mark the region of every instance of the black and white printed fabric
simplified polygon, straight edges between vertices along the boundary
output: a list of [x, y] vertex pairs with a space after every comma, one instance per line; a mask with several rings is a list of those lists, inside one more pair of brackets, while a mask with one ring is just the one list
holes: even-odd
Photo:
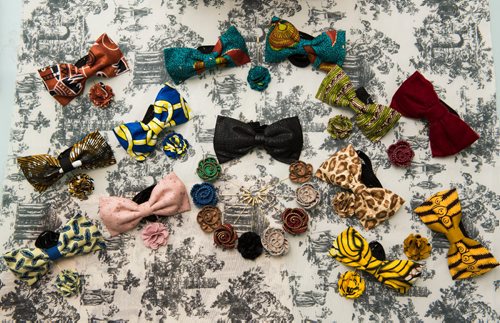
[[[33, 244], [40, 231], [56, 229], [78, 212], [98, 221], [98, 200], [100, 196], [121, 196], [130, 198], [173, 170], [189, 188], [202, 181], [196, 175], [197, 162], [213, 152], [212, 138], [217, 114], [245, 121], [273, 122], [297, 114], [304, 130], [304, 147], [300, 158], [317, 168], [330, 155], [350, 143], [369, 156], [383, 185], [407, 200], [397, 214], [373, 230], [365, 232], [355, 218], [341, 218], [333, 212], [329, 201], [340, 190], [314, 179], [323, 196], [321, 202], [310, 211], [309, 231], [301, 235], [287, 236], [290, 251], [283, 257], [261, 256], [254, 261], [244, 260], [236, 250], [223, 250], [213, 246], [212, 235], [203, 233], [196, 220], [197, 207], [182, 215], [160, 219], [169, 227], [169, 244], [154, 251], [145, 247], [141, 238], [142, 223], [136, 229], [106, 241], [108, 248], [93, 255], [62, 260], [32, 288], [16, 280], [3, 261], [0, 265], [0, 318], [7, 320], [39, 320], [141, 322], [291, 321], [338, 322], [445, 321], [449, 322], [500, 321], [500, 269], [471, 280], [453, 281], [448, 271], [446, 238], [430, 231], [411, 211], [433, 193], [453, 187], [458, 189], [463, 208], [463, 222], [468, 233], [500, 258], [499, 130], [497, 121], [488, 0], [153, 0], [108, 1], [104, 0], [25, 0], [15, 99], [16, 104], [10, 138], [11, 144], [3, 190], [0, 223], [0, 252]], [[440, 97], [482, 136], [476, 143], [453, 157], [431, 158], [425, 121], [401, 118], [394, 130], [376, 143], [369, 142], [355, 126], [351, 137], [334, 141], [326, 131], [328, 119], [338, 113], [353, 119], [352, 111], [333, 108], [314, 98], [325, 73], [309, 68], [298, 68], [287, 62], [266, 65], [263, 58], [266, 31], [273, 16], [281, 17], [312, 36], [331, 28], [347, 30], [347, 56], [344, 67], [356, 88], [364, 86], [376, 102], [388, 104], [399, 85], [417, 69], [433, 82]], [[230, 25], [235, 25], [247, 41], [252, 63], [229, 69], [214, 69], [177, 86], [192, 108], [194, 119], [173, 129], [187, 139], [192, 146], [184, 157], [174, 160], [166, 157], [159, 146], [166, 133], [161, 133], [155, 153], [141, 164], [126, 155], [111, 131], [114, 127], [130, 120], [140, 120], [164, 82], [170, 81], [164, 67], [162, 50], [166, 47], [210, 45]], [[287, 207], [296, 207], [295, 190], [300, 186], [287, 180], [289, 166], [276, 161], [260, 149], [223, 165], [223, 175], [216, 183], [225, 222], [233, 223], [240, 234], [250, 230], [260, 234], [269, 226], [280, 226], [280, 212]], [[408, 234], [416, 232], [428, 237], [433, 249], [422, 276], [405, 296], [389, 289], [365, 274], [366, 292], [354, 301], [339, 296], [336, 283], [340, 274], [349, 269], [327, 255], [333, 239], [349, 225], [359, 230], [368, 241], [381, 241], [388, 259], [405, 259], [402, 244]], [[103, 81], [112, 87], [116, 99], [104, 110], [93, 107], [86, 93], [63, 107], [45, 91], [36, 69], [53, 64], [76, 62], [103, 31], [119, 44], [132, 71]], [[89, 172], [96, 189], [85, 202], [69, 196], [65, 178], [42, 193], [35, 192], [16, 164], [16, 157], [43, 153], [56, 154], [93, 130], [101, 130], [113, 149], [118, 164]], [[81, 276], [82, 294], [71, 298], [62, 298], [54, 287], [55, 276], [64, 269], [77, 270]], [[409, 142], [416, 153], [412, 165], [407, 169], [391, 166], [385, 150], [401, 138]], [[268, 67], [273, 78], [266, 92], [252, 91], [245, 80], [252, 64]], [[251, 209], [234, 197], [240, 186], [252, 190], [272, 183], [272, 188], [263, 204]]]

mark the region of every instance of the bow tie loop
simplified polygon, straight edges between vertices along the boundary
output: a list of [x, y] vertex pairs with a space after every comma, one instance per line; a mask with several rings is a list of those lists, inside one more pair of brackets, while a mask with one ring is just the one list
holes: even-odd
[[70, 64], [64, 63], [46, 67], [38, 70], [39, 74], [43, 81], [45, 87], [49, 92], [58, 102], [64, 106], [71, 102], [74, 98], [80, 95], [84, 89], [87, 79], [95, 75], [108, 78], [122, 74], [129, 71], [128, 64], [123, 54], [117, 45], [106, 34], [102, 34], [90, 48], [88, 55], [81, 59], [75, 64]]
[[347, 199], [354, 199], [351, 214], [346, 214], [346, 216], [356, 215], [366, 230], [371, 229], [394, 215], [404, 203], [404, 199], [389, 190], [379, 187], [367, 187], [362, 181], [362, 167], [361, 160], [352, 145], [349, 145], [333, 155], [327, 160], [321, 164], [316, 173], [316, 177], [328, 183], [333, 184], [352, 191], [353, 197], [349, 194], [340, 195], [347, 204]]
[[438, 122], [446, 118], [449, 114], [450, 112], [439, 100], [433, 104], [432, 105], [426, 112], [423, 116], [429, 123], [429, 127], [431, 127], [437, 123], [435, 122]]
[[261, 125], [257, 122], [253, 122], [245, 123], [238, 120], [222, 116], [218, 116], [215, 128], [214, 137], [214, 150], [220, 163], [224, 163], [236, 158], [241, 157], [256, 147], [262, 147], [275, 159], [281, 162], [289, 164], [299, 159], [303, 144], [303, 139], [302, 128], [298, 117], [285, 118], [269, 125]]
[[[248, 50], [244, 39], [235, 26], [231, 26], [226, 32], [221, 35], [215, 46], [204, 46], [199, 50], [191, 48], [164, 48], [165, 66], [167, 71], [176, 85], [193, 76], [198, 75], [209, 69], [213, 69], [217, 66], [224, 67], [231, 67], [240, 66], [250, 62], [250, 58], [248, 54]], [[210, 50], [206, 51], [207, 47]]]
[[[31, 285], [35, 283], [44, 275], [49, 271], [50, 263], [58, 259], [97, 251], [105, 248], [105, 242], [98, 228], [87, 218], [81, 215], [76, 215], [61, 228], [57, 239], [57, 243], [47, 248], [41, 248], [37, 246], [34, 248], [22, 248], [8, 252], [3, 256], [9, 269], [22, 280]], [[39, 243], [46, 238], [41, 238], [36, 240]]]
[[111, 148], [99, 132], [95, 131], [87, 135], [82, 139], [64, 151], [56, 158], [46, 154], [42, 154], [22, 157], [18, 157], [17, 161], [24, 175], [28, 181], [38, 192], [42, 192], [55, 183], [66, 173], [71, 171], [76, 168], [89, 169], [99, 168], [115, 164], [116, 162], [113, 152]]
[[448, 262], [449, 270], [453, 280], [458, 280], [478, 276], [486, 273], [500, 264], [494, 257], [481, 243], [475, 240], [468, 238], [461, 227], [461, 220], [462, 216], [460, 203], [457, 190], [451, 189], [436, 193], [429, 198], [414, 210], [423, 222], [432, 230], [436, 232], [443, 233], [450, 242], [448, 253]]
[[263, 133], [256, 133], [255, 137], [254, 138], [256, 146], [265, 146], [266, 143], [265, 136]]
[[112, 237], [135, 228], [142, 219], [152, 215], [161, 216], [169, 216], [189, 211], [191, 208], [185, 185], [173, 172], [167, 175], [155, 185], [146, 189], [138, 194], [133, 200], [119, 197], [101, 197], [99, 204], [99, 216]]

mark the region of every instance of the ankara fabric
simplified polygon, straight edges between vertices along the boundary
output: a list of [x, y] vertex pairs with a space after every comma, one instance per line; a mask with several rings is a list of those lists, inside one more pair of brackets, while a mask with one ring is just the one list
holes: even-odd
[[488, 272], [499, 265], [498, 261], [494, 257], [481, 243], [466, 236], [460, 226], [462, 218], [462, 209], [456, 188], [436, 193], [415, 209], [415, 212], [426, 225], [432, 230], [444, 234], [449, 241], [450, 245], [447, 257], [450, 274], [454, 280], [463, 279], [479, 276]]
[[178, 48], [164, 48], [164, 54], [165, 64], [167, 71], [176, 84], [178, 84], [193, 76], [203, 73], [207, 70], [212, 69], [218, 66], [223, 67], [231, 67], [243, 65], [249, 62], [248, 50], [244, 39], [239, 32], [234, 26], [230, 26], [227, 31], [222, 34], [210, 53], [206, 54], [197, 49], [180, 47]]
[[85, 88], [85, 84], [90, 77], [94, 76], [104, 77], [108, 78], [117, 76], [129, 71], [128, 63], [118, 45], [110, 39], [108, 35], [104, 32], [95, 42], [90, 49], [87, 56], [85, 56], [75, 64], [70, 64], [64, 63], [46, 67], [38, 70], [39, 75], [42, 79], [46, 89], [60, 104], [64, 106], [70, 103], [76, 97], [82, 94]]
[[[185, 123], [191, 119], [191, 110], [188, 104], [175, 88], [166, 83], [157, 95], [153, 106], [149, 108], [143, 121], [132, 122], [123, 124], [118, 126], [113, 129], [114, 133], [120, 144], [127, 152], [130, 156], [138, 161], [144, 161], [155, 149], [158, 140], [158, 136], [166, 127], [173, 127]], [[152, 109], [153, 115], [149, 116]]]
[[[43, 230], [57, 230], [79, 211], [99, 223], [99, 197], [112, 196], [130, 199], [169, 173], [174, 171], [189, 189], [201, 181], [196, 171], [199, 162], [213, 155], [213, 136], [218, 114], [244, 122], [257, 121], [268, 124], [297, 115], [303, 130], [303, 145], [300, 159], [316, 168], [333, 154], [350, 144], [370, 157], [374, 171], [384, 188], [390, 189], [406, 201], [394, 216], [367, 232], [357, 218], [342, 218], [333, 213], [330, 200], [343, 189], [312, 177], [311, 181], [322, 194], [320, 203], [309, 211], [308, 231], [294, 237], [286, 233], [290, 252], [280, 257], [261, 256], [252, 261], [243, 259], [236, 249], [226, 250], [213, 246], [213, 235], [204, 233], [197, 221], [198, 208], [193, 206], [190, 212], [156, 219], [169, 229], [168, 243], [154, 251], [143, 245], [141, 234], [147, 221], [129, 231], [106, 240], [107, 249], [55, 262], [62, 269], [77, 270], [81, 275], [81, 294], [66, 299], [52, 286], [60, 269], [55, 266], [33, 286], [20, 282], [6, 266], [0, 266], [0, 317], [13, 321], [113, 321], [148, 322], [287, 321], [357, 322], [382, 321], [443, 322], [499, 321], [498, 267], [476, 278], [453, 281], [446, 259], [450, 244], [444, 235], [431, 231], [412, 210], [434, 193], [456, 186], [463, 209], [463, 223], [469, 236], [486, 247], [498, 259], [500, 254], [498, 213], [500, 206], [491, 202], [500, 199], [498, 184], [499, 151], [494, 92], [488, 0], [456, 0], [452, 7], [441, 1], [339, 0], [258, 0], [237, 2], [226, 0], [60, 1], [24, 0], [23, 28], [18, 51], [18, 73], [12, 119], [11, 145], [3, 188], [0, 233], [0, 248], [2, 253], [31, 245]], [[382, 139], [374, 143], [363, 135], [350, 108], [332, 107], [314, 97], [326, 74], [311, 67], [297, 68], [287, 60], [267, 65], [264, 55], [266, 37], [273, 15], [289, 21], [298, 29], [315, 37], [330, 29], [345, 30], [348, 52], [342, 66], [355, 89], [365, 87], [376, 103], [387, 104], [401, 83], [417, 69], [433, 83], [440, 98], [456, 110], [482, 138], [452, 157], [431, 158], [426, 122], [403, 117]], [[153, 153], [140, 163], [130, 157], [111, 131], [120, 124], [141, 120], [164, 82], [173, 82], [165, 70], [163, 48], [211, 45], [233, 24], [245, 40], [252, 63], [233, 68], [217, 68], [188, 79], [176, 88], [194, 112], [190, 122], [161, 131]], [[223, 220], [233, 224], [238, 236], [251, 229], [261, 236], [268, 227], [281, 227], [281, 211], [296, 207], [295, 192], [300, 185], [289, 181], [289, 166], [276, 160], [259, 147], [241, 157], [224, 163], [216, 185]], [[426, 267], [414, 285], [403, 295], [381, 283], [368, 273], [358, 270], [366, 285], [365, 293], [353, 301], [338, 294], [337, 280], [340, 274], [353, 269], [328, 256], [333, 240], [350, 225], [368, 241], [377, 240], [384, 246], [387, 260], [404, 259], [403, 242], [410, 232], [427, 237], [433, 248], [430, 257], [421, 262]], [[94, 107], [84, 94], [64, 108], [47, 93], [35, 69], [63, 62], [76, 62], [104, 31], [119, 45], [129, 64], [130, 72], [104, 81], [113, 88], [114, 100], [105, 111]], [[80, 171], [75, 170], [39, 195], [23, 176], [14, 157], [46, 153], [54, 157], [97, 128], [112, 148], [117, 164], [85, 172], [94, 179], [95, 191], [83, 202], [69, 195], [66, 180]], [[409, 169], [395, 168], [387, 159], [386, 149], [401, 138], [409, 142], [416, 154]], [[161, 143], [169, 130], [182, 134], [191, 146], [184, 157], [171, 159], [164, 155]], [[275, 183], [261, 208], [249, 208], [238, 200], [239, 187], [258, 188]], [[354, 126], [348, 139], [333, 140], [326, 130], [329, 118], [340, 113], [350, 118]], [[267, 67], [273, 80], [263, 93], [249, 89], [246, 79], [252, 64]], [[396, 28], [387, 21], [404, 21], [406, 28]], [[103, 78], [92, 77], [85, 86], [89, 87]]]

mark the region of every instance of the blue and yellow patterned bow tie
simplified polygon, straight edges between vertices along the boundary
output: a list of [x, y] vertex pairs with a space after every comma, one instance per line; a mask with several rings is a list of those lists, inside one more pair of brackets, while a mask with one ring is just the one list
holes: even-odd
[[129, 155], [139, 161], [144, 161], [153, 151], [160, 133], [165, 127], [172, 127], [187, 122], [191, 117], [191, 111], [188, 104], [175, 88], [166, 83], [165, 86], [159, 91], [154, 104], [150, 106], [143, 121], [127, 123], [120, 125], [113, 130], [119, 142]]
[[243, 65], [250, 62], [248, 51], [244, 38], [234, 26], [231, 26], [226, 32], [221, 35], [215, 46], [203, 46], [197, 49], [180, 47], [170, 48], [164, 48], [164, 54], [166, 70], [176, 85], [191, 77], [202, 73], [206, 70], [214, 68], [217, 66], [228, 67], [233, 67]]
[[81, 254], [85, 254], [103, 249], [106, 247], [101, 233], [95, 225], [87, 218], [79, 214], [75, 216], [57, 233], [47, 231], [43, 233], [50, 233], [55, 236], [52, 244], [40, 243], [40, 238], [37, 240], [35, 248], [22, 248], [8, 252], [3, 257], [9, 269], [22, 280], [32, 285], [48, 272], [51, 261], [64, 257], [65, 258]]
[[293, 64], [300, 67], [304, 67], [311, 63], [314, 68], [326, 71], [328, 72], [334, 64], [342, 66], [344, 60], [346, 55], [345, 42], [345, 31], [332, 29], [322, 33], [318, 37], [313, 37], [299, 31], [294, 25], [287, 21], [274, 16], [271, 21], [271, 26], [266, 38], [265, 53], [265, 61], [269, 63], [278, 63], [288, 58]]

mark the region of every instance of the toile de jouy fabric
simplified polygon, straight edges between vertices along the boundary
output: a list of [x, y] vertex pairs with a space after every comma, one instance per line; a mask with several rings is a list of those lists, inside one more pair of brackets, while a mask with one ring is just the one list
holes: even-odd
[[[75, 2], [56, 0], [25, 1], [13, 122], [0, 221], [0, 253], [31, 245], [42, 230], [55, 230], [79, 212], [97, 222], [105, 236], [107, 232], [98, 218], [98, 201], [101, 196], [131, 197], [172, 171], [185, 183], [187, 190], [200, 181], [196, 171], [199, 161], [214, 154], [212, 143], [217, 114], [246, 122], [259, 121], [268, 124], [297, 115], [303, 128], [304, 142], [301, 159], [316, 168], [333, 153], [350, 144], [370, 156], [375, 172], [387, 188], [397, 193], [406, 201], [396, 215], [367, 233], [356, 218], [343, 218], [332, 212], [331, 199], [341, 189], [314, 179], [312, 183], [321, 191], [322, 201], [308, 211], [310, 218], [307, 232], [296, 236], [288, 235], [289, 251], [285, 256], [271, 257], [265, 254], [252, 261], [243, 259], [237, 250], [224, 250], [213, 245], [213, 236], [202, 231], [197, 221], [198, 208], [193, 206], [189, 213], [159, 219], [169, 230], [168, 244], [153, 251], [145, 246], [140, 235], [145, 223], [126, 233], [106, 239], [107, 248], [91, 256], [62, 259], [32, 287], [17, 281], [4, 262], [0, 262], [0, 318], [8, 320], [61, 320], [86, 322], [207, 321], [314, 321], [329, 322], [452, 321], [500, 321], [500, 268], [468, 280], [453, 281], [447, 264], [448, 241], [445, 236], [430, 230], [412, 210], [435, 192], [455, 187], [460, 193], [464, 225], [470, 238], [482, 243], [498, 260], [500, 253], [499, 131], [496, 117], [488, 0], [439, 1], [435, 0], [265, 0], [132, 0], [124, 1], [86, 0]], [[333, 140], [326, 130], [329, 118], [340, 113], [354, 120], [355, 116], [350, 110], [331, 107], [314, 97], [326, 73], [308, 68], [298, 68], [287, 61], [267, 65], [263, 58], [266, 35], [273, 15], [292, 22], [299, 29], [316, 36], [329, 29], [346, 30], [346, 57], [343, 67], [355, 88], [365, 87], [375, 102], [389, 102], [399, 85], [417, 69], [431, 80], [440, 98], [453, 108], [481, 136], [475, 143], [453, 156], [431, 159], [427, 123], [402, 117], [394, 128], [378, 142], [372, 144], [356, 126], [348, 138]], [[176, 87], [192, 108], [194, 119], [175, 128], [191, 145], [184, 157], [168, 159], [159, 147], [142, 164], [127, 156], [111, 130], [124, 122], [142, 119], [147, 105], [165, 82], [173, 82], [164, 71], [163, 48], [208, 45], [232, 25], [244, 36], [252, 63], [229, 69], [217, 68], [191, 78]], [[262, 234], [269, 226], [282, 227], [280, 215], [285, 208], [296, 208], [295, 191], [300, 185], [288, 180], [289, 166], [275, 160], [261, 149], [222, 165], [222, 175], [215, 181], [224, 222], [232, 224], [240, 236], [245, 230]], [[366, 290], [357, 300], [346, 299], [338, 294], [338, 277], [350, 268], [328, 256], [333, 240], [350, 225], [368, 241], [378, 240], [384, 247], [388, 259], [404, 259], [403, 240], [411, 233], [427, 237], [432, 246], [431, 256], [423, 261], [422, 275], [405, 295], [385, 287], [369, 274], [359, 272], [366, 282]], [[116, 96], [106, 110], [93, 107], [87, 95], [81, 95], [62, 108], [44, 88], [36, 70], [41, 66], [77, 61], [104, 31], [118, 44], [126, 58], [131, 72], [106, 80]], [[25, 179], [16, 162], [16, 157], [44, 153], [55, 155], [96, 129], [108, 140], [118, 163], [92, 172], [96, 190], [84, 202], [71, 196], [67, 189], [68, 175], [40, 194]], [[67, 299], [60, 295], [53, 284], [58, 274], [66, 269], [79, 271], [82, 294]], [[416, 154], [409, 168], [392, 167], [385, 150], [400, 139], [408, 141]], [[272, 81], [264, 92], [252, 91], [245, 80], [252, 65], [262, 65], [270, 69]], [[262, 203], [250, 208], [236, 199], [241, 186], [251, 192], [267, 185], [271, 186]], [[165, 130], [158, 137], [159, 142], [168, 134]]]

